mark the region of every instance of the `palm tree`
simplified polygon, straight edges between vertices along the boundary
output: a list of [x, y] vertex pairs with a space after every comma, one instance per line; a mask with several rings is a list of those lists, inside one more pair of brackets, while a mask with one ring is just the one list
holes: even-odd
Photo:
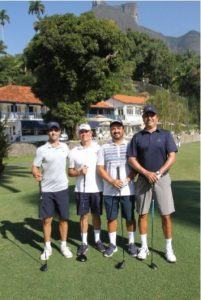
[[2, 42], [4, 41], [0, 40], [0, 56], [2, 54], [6, 54], [6, 53], [5, 49], [8, 47]]
[[8, 15], [6, 14], [6, 10], [2, 9], [4, 10], [0, 10], [0, 22], [2, 33], [2, 40], [4, 43], [4, 27], [6, 22], [10, 23], [10, 19]]
[[40, 19], [40, 15], [43, 14], [44, 14], [45, 10], [45, 6], [40, 2], [42, 1], [36, 0], [34, 1], [29, 1], [29, 8], [28, 13], [30, 14], [34, 14], [36, 15], [38, 19]]

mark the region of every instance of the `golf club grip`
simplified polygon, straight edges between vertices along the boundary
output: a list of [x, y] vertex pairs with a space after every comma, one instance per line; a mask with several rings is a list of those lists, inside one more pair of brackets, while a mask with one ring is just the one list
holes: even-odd
[[117, 169], [117, 179], [120, 179], [120, 166], [118, 166]]
[[86, 180], [86, 175], [84, 173], [84, 178], [83, 187], [83, 191], [85, 194], [85, 190]]

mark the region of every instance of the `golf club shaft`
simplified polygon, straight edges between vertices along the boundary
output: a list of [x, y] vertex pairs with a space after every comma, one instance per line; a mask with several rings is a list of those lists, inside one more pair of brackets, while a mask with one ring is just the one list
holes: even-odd
[[153, 255], [154, 239], [154, 196], [153, 198], [154, 184], [152, 187], [152, 204], [151, 202], [152, 207], [151, 211], [152, 215], [152, 219], [151, 217], [152, 222], [150, 223], [152, 223], [151, 226], [151, 249], [152, 247], [151, 256], [151, 263], [153, 263]]
[[[123, 238], [123, 216], [122, 211], [121, 196], [121, 189], [119, 189], [120, 204], [121, 216], [121, 230], [122, 240]], [[120, 166], [118, 166], [117, 169], [117, 179], [120, 179]], [[122, 247], [123, 251], [122, 250], [123, 256], [123, 262], [125, 258], [125, 256], [124, 247]]]

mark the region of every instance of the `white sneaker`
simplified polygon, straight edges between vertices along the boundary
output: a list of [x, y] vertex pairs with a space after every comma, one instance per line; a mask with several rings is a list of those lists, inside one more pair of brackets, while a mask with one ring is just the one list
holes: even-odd
[[41, 260], [48, 260], [51, 255], [52, 255], [52, 248], [44, 248], [44, 250], [40, 257]]
[[67, 258], [72, 258], [73, 256], [72, 252], [71, 252], [70, 248], [65, 245], [66, 246], [62, 246], [60, 249], [61, 253]]
[[166, 250], [165, 257], [167, 261], [171, 263], [175, 263], [176, 261], [176, 257], [172, 249], [168, 249], [170, 250]]
[[148, 254], [149, 256], [149, 249], [147, 248], [142, 248], [144, 247], [140, 248], [138, 253], [137, 258], [141, 260], [145, 260], [147, 257]]

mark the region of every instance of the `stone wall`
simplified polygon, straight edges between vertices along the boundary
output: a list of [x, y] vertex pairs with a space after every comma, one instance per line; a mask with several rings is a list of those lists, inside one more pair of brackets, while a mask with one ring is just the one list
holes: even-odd
[[[37, 147], [36, 145], [25, 143], [13, 143], [10, 148], [8, 157], [14, 157], [28, 155], [34, 155], [36, 151]], [[193, 134], [182, 134], [181, 137], [181, 145], [183, 144], [195, 142], [200, 141], [200, 135], [197, 133]], [[67, 143], [70, 149], [71, 149], [77, 145], [78, 145], [79, 141], [69, 141]], [[103, 144], [107, 142], [106, 140], [102, 140], [98, 142], [101, 144]], [[176, 137], [175, 138], [176, 140]]]

